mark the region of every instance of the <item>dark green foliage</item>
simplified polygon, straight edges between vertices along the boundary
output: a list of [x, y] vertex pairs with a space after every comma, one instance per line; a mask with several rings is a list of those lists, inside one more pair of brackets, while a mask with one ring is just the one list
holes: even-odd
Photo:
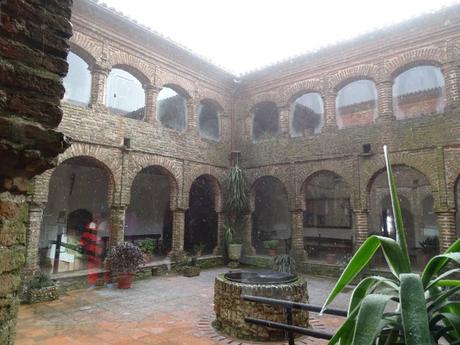
[[107, 259], [110, 261], [111, 267], [115, 272], [126, 273], [135, 273], [139, 266], [144, 262], [142, 250], [137, 246], [128, 242], [124, 242], [112, 247]]
[[40, 289], [46, 287], [53, 286], [54, 284], [53, 280], [46, 274], [45, 273], [41, 273], [37, 276], [36, 276], [30, 281], [29, 286], [30, 289]]
[[296, 270], [296, 266], [295, 259], [290, 256], [286, 254], [281, 254], [283, 255], [278, 255], [274, 257], [274, 261], [273, 268], [274, 271], [283, 272], [294, 274], [295, 274]]
[[153, 254], [156, 249], [156, 245], [154, 240], [152, 239], [145, 239], [137, 242], [138, 247], [142, 250], [143, 253], [148, 254]]

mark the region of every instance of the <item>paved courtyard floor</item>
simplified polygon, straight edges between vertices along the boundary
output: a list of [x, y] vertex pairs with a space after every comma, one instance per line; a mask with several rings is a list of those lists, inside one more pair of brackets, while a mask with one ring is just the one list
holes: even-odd
[[[228, 269], [220, 268], [202, 271], [200, 277], [188, 278], [176, 275], [169, 275], [135, 282], [133, 288], [125, 290], [102, 288], [93, 290], [75, 291], [63, 295], [59, 300], [31, 305], [21, 305], [19, 309], [16, 345], [106, 345], [110, 344], [119, 345], [127, 344], [182, 345], [255, 344], [225, 337], [214, 331], [210, 324], [214, 318], [213, 307], [214, 276]], [[307, 277], [311, 304], [321, 304], [335, 282], [329, 278]], [[332, 331], [342, 323], [342, 318], [321, 316], [311, 313], [313, 328]], [[295, 344], [324, 344], [327, 342], [304, 337], [297, 340]], [[346, 308], [348, 294], [343, 294], [336, 300], [335, 307]]]

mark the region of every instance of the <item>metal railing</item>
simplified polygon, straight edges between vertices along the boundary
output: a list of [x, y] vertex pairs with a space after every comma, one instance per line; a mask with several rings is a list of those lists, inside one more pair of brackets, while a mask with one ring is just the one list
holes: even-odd
[[[333, 336], [333, 334], [293, 325], [293, 319], [292, 310], [305, 310], [318, 313], [321, 311], [321, 307], [312, 305], [270, 298], [254, 296], [248, 296], [246, 295], [241, 298], [246, 301], [271, 305], [278, 306], [285, 308], [286, 318], [286, 324], [272, 321], [258, 319], [246, 316], [245, 321], [249, 323], [255, 324], [260, 326], [283, 330], [287, 332], [289, 343], [289, 345], [295, 345], [294, 338], [294, 334], [300, 334], [310, 336], [316, 338], [330, 340]], [[343, 317], [347, 317], [347, 310], [328, 308], [322, 313], [325, 314]]]

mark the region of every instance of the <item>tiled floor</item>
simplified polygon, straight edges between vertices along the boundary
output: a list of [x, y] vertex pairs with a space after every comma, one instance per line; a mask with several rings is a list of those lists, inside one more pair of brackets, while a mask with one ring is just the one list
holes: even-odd
[[[164, 276], [136, 282], [132, 289], [124, 290], [103, 288], [89, 291], [77, 291], [66, 294], [57, 301], [32, 305], [22, 305], [19, 310], [16, 345], [70, 345], [145, 344], [164, 345], [168, 344], [189, 345], [239, 344], [243, 342], [223, 337], [213, 330], [209, 323], [213, 320], [213, 294], [214, 276], [226, 269], [203, 270], [199, 277], [187, 278], [180, 276]], [[334, 282], [325, 278], [308, 277], [309, 287], [310, 303], [321, 304]], [[342, 318], [322, 317], [312, 314], [314, 327], [332, 331], [340, 325]], [[304, 337], [298, 340], [296, 344], [326, 344], [320, 341]], [[348, 295], [340, 295], [335, 306], [345, 308]]]

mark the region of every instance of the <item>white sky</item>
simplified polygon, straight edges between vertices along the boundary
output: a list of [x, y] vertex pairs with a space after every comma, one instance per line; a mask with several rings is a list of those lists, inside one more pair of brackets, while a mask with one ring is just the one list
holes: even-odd
[[389, 0], [382, 1], [368, 0], [286, 0], [280, 1], [268, 0], [131, 0], [101, 0], [132, 18], [201, 55], [229, 71], [240, 74], [289, 57], [352, 38], [371, 30], [394, 23], [452, 4], [460, 2], [460, 0]]

